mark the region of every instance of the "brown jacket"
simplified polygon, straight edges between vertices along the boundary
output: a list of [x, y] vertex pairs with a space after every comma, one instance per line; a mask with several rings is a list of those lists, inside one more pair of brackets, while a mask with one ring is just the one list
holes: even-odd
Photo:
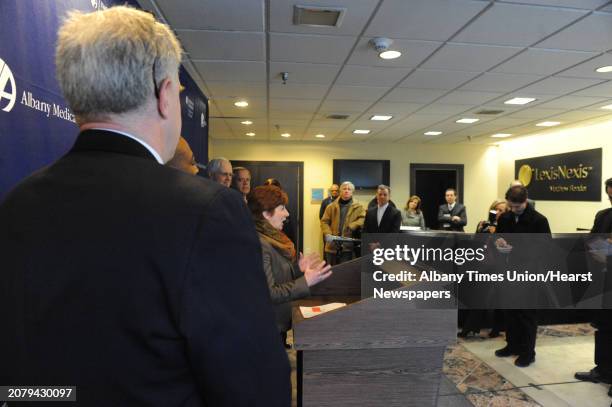
[[[365, 208], [359, 203], [353, 201], [348, 209], [343, 230], [340, 234], [339, 228], [340, 220], [340, 206], [337, 199], [326, 207], [325, 213], [321, 219], [321, 229], [323, 236], [330, 234], [333, 235], [347, 237], [352, 237], [352, 232], [363, 227], [365, 218]], [[326, 243], [325, 247], [325, 251], [331, 253], [335, 253], [336, 249], [333, 243]]]

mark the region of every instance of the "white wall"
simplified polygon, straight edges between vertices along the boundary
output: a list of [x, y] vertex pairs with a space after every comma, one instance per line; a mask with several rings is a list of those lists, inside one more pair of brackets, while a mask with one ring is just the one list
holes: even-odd
[[[477, 145], [471, 146], [441, 146], [397, 144], [349, 143], [321, 142], [253, 142], [222, 140], [212, 140], [210, 146], [210, 158], [222, 156], [232, 160], [291, 161], [304, 161], [304, 251], [320, 251], [321, 242], [318, 214], [320, 203], [310, 203], [311, 188], [322, 188], [326, 190], [332, 182], [333, 168], [333, 159], [391, 159], [391, 178], [392, 198], [398, 206], [404, 206], [409, 194], [409, 169], [411, 163], [464, 164], [464, 202], [467, 206], [468, 220], [466, 231], [473, 232], [479, 220], [486, 218], [489, 205], [497, 196], [498, 187], [497, 183], [498, 147]], [[365, 205], [374, 195], [371, 191], [365, 195], [355, 194], [356, 199]]]
[[[514, 177], [514, 161], [518, 159], [550, 155], [597, 148], [603, 148], [602, 162], [603, 166], [602, 173], [603, 180], [612, 177], [612, 121], [588, 126], [582, 126], [555, 131], [546, 134], [502, 142], [499, 149], [498, 194], [502, 197], [509, 183]], [[597, 211], [610, 205], [604, 188], [602, 187], [601, 202], [536, 201], [536, 209], [547, 217], [553, 232], [575, 232], [577, 227], [584, 228], [590, 228], [593, 223], [594, 216]]]

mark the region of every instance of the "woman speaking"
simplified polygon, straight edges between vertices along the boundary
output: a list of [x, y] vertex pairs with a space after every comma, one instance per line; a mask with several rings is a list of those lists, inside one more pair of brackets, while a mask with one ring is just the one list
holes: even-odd
[[286, 342], [287, 332], [291, 327], [291, 301], [308, 296], [310, 292], [309, 287], [321, 282], [331, 275], [331, 266], [320, 260], [316, 253], [305, 256], [297, 256], [294, 244], [282, 231], [283, 223], [289, 214], [286, 208], [288, 198], [285, 192], [273, 185], [257, 186], [248, 196], [248, 206], [252, 214], [262, 247], [263, 263], [271, 298], [275, 306], [277, 325], [283, 342], [287, 348]]

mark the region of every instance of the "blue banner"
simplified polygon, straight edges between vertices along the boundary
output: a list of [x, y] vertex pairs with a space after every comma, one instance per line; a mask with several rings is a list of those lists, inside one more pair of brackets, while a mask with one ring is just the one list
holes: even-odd
[[[55, 47], [58, 30], [62, 20], [70, 9], [91, 12], [118, 4], [139, 7], [135, 0], [59, 0], [51, 1], [29, 0], [0, 1], [0, 199], [21, 180], [37, 170], [55, 161], [70, 149], [79, 131], [73, 115], [62, 95], [55, 77]], [[182, 117], [183, 122], [182, 133], [191, 146], [197, 161], [208, 162], [208, 118], [207, 99], [187, 72], [181, 66], [180, 79], [185, 89], [181, 95]]]

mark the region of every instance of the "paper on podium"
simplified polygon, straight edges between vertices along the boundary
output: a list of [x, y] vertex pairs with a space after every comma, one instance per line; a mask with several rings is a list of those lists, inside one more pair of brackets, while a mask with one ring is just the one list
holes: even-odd
[[346, 303], [330, 303], [324, 305], [309, 307], [300, 306], [300, 311], [304, 318], [311, 318], [318, 315], [337, 309], [343, 307], [347, 305]]

